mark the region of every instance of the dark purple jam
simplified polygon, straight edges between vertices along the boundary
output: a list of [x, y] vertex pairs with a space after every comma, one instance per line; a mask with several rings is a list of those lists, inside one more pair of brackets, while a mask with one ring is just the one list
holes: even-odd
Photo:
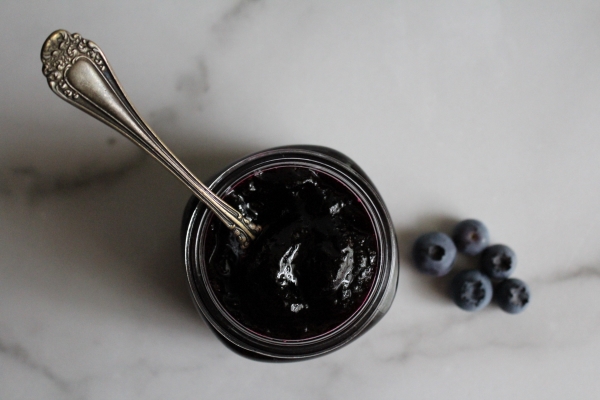
[[345, 185], [330, 175], [304, 167], [283, 166], [257, 172], [241, 181], [225, 196], [225, 200], [262, 226], [263, 230], [246, 250], [242, 250], [233, 234], [214, 217], [209, 225], [205, 243], [207, 275], [214, 295], [230, 316], [251, 331], [274, 339], [291, 340], [307, 339], [327, 333], [344, 323], [361, 307], [370, 290], [377, 271], [378, 245], [373, 224], [361, 202]]

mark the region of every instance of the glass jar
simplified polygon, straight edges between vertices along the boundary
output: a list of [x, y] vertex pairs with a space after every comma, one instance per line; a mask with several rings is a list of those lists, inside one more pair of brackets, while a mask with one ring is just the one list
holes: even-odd
[[[224, 197], [233, 192], [241, 183], [266, 171], [285, 168], [306, 170], [330, 180], [343, 189], [350, 200], [363, 207], [372, 225], [377, 250], [370, 260], [373, 266], [368, 288], [354, 307], [343, 319], [324, 330], [296, 337], [272, 335], [260, 326], [251, 326], [230, 308], [224, 299], [209, 267], [207, 246], [211, 247], [211, 237], [216, 218], [194, 196], [190, 199], [184, 213], [182, 232], [184, 258], [189, 286], [195, 305], [209, 326], [224, 343], [239, 354], [258, 360], [275, 361], [294, 361], [322, 355], [344, 346], [372, 327], [389, 309], [396, 292], [399, 270], [398, 250], [393, 224], [383, 200], [366, 174], [349, 158], [337, 151], [320, 146], [288, 146], [266, 150], [246, 157], [232, 164], [212, 180], [210, 187], [217, 195]], [[349, 278], [344, 281], [346, 288], [350, 281], [359, 279], [348, 270]], [[283, 285], [296, 281], [293, 276], [286, 281], [281, 281], [281, 270], [277, 277]], [[296, 312], [303, 307], [292, 304], [292, 311]], [[339, 279], [332, 284], [337, 289], [341, 284]], [[290, 273], [291, 260], [286, 267]], [[261, 283], [247, 282], [255, 286]], [[288, 254], [281, 260], [290, 259]]]

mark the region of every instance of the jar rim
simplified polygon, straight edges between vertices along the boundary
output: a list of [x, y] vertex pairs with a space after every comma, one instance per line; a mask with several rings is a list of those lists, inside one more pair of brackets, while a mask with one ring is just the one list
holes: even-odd
[[208, 227], [212, 219], [212, 214], [201, 204], [196, 207], [192, 215], [186, 234], [185, 247], [185, 258], [189, 284], [196, 305], [210, 325], [228, 341], [249, 351], [277, 358], [302, 358], [326, 353], [344, 345], [363, 332], [378, 315], [378, 309], [390, 289], [390, 279], [397, 281], [397, 250], [394, 232], [390, 227], [391, 221], [381, 198], [368, 179], [339, 160], [317, 151], [293, 148], [278, 148], [255, 154], [242, 159], [218, 175], [209, 187], [221, 196], [238, 183], [257, 171], [284, 166], [310, 168], [329, 175], [338, 180], [354, 195], [360, 199], [372, 223], [377, 242], [377, 269], [370, 288], [361, 305], [345, 320], [326, 332], [303, 339], [284, 339], [269, 337], [253, 331], [232, 317], [215, 295], [208, 280], [203, 249]]

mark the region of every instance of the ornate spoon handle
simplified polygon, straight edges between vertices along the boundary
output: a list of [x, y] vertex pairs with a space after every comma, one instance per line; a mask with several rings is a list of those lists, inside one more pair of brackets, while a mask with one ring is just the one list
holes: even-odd
[[230, 228], [234, 231], [240, 242], [242, 247], [247, 247], [249, 243], [261, 229], [261, 228], [222, 200], [212, 192], [189, 171], [172, 153], [142, 119], [128, 100], [101, 49], [93, 42], [83, 38], [77, 33], [71, 34], [64, 30], [57, 30], [50, 35], [42, 47], [41, 58], [43, 65], [43, 73], [47, 78], [50, 87], [58, 96], [115, 129], [146, 151], [191, 189], [194, 194]]

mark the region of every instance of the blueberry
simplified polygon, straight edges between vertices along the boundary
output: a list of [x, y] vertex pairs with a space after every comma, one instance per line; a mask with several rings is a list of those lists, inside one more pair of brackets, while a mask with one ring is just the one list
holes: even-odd
[[440, 276], [447, 274], [452, 268], [456, 255], [456, 248], [449, 236], [439, 232], [433, 232], [422, 235], [418, 238], [414, 244], [412, 253], [415, 265], [419, 271], [429, 275]]
[[453, 231], [452, 238], [459, 252], [469, 255], [477, 255], [487, 247], [490, 241], [488, 229], [482, 222], [474, 219], [466, 219], [457, 224]]
[[521, 280], [512, 278], [504, 281], [499, 284], [496, 291], [496, 300], [501, 309], [512, 314], [517, 314], [521, 312], [526, 308], [530, 301], [530, 290], [527, 284]]
[[477, 270], [465, 270], [457, 274], [454, 278], [451, 284], [451, 291], [452, 297], [456, 305], [466, 311], [477, 311], [483, 308], [489, 304], [492, 298], [493, 290], [491, 282], [488, 277]]
[[502, 280], [508, 278], [513, 272], [516, 267], [517, 260], [515, 252], [507, 246], [503, 245], [495, 245], [488, 247], [483, 251], [480, 262], [481, 268], [492, 280]]

